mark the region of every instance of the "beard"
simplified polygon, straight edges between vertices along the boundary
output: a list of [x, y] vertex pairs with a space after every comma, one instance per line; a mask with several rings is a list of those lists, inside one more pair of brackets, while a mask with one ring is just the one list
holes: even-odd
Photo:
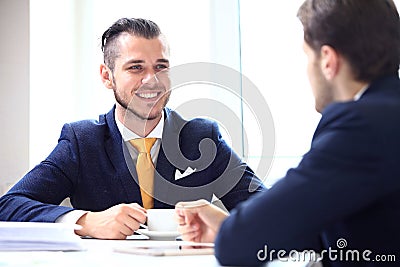
[[320, 113], [322, 113], [326, 106], [327, 106], [334, 101], [333, 93], [333, 89], [331, 85], [325, 80], [320, 80], [318, 86], [317, 90], [318, 90], [316, 97], [316, 110]]
[[[169, 92], [165, 92], [163, 96], [157, 100], [157, 102], [153, 105], [148, 113], [149, 114], [142, 114], [137, 110], [135, 108], [130, 102], [130, 100], [124, 99], [118, 92], [114, 86], [113, 90], [115, 99], [117, 103], [125, 109], [126, 114], [126, 116], [128, 112], [135, 117], [140, 119], [143, 120], [154, 120], [159, 118], [161, 114], [162, 111], [168, 102], [170, 97], [170, 93]], [[150, 112], [161, 102], [161, 103], [162, 108], [158, 112], [154, 113]]]

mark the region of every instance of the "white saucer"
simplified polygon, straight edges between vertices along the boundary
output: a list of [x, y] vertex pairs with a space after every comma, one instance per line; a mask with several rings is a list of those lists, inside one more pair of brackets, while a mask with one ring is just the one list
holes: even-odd
[[175, 240], [181, 234], [177, 231], [151, 231], [147, 229], [138, 229], [136, 232], [149, 237], [150, 239], [155, 240]]

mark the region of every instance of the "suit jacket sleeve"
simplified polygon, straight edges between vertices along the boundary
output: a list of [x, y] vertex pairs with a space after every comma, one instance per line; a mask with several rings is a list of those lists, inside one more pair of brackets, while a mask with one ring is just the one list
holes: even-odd
[[78, 151], [72, 128], [69, 124], [65, 124], [62, 130], [57, 146], [48, 157], [24, 176], [16, 185], [11, 188], [7, 194], [0, 198], [0, 220], [13, 221], [53, 222], [61, 215], [73, 209], [67, 207], [58, 206], [62, 201], [71, 194], [79, 168], [78, 163]]

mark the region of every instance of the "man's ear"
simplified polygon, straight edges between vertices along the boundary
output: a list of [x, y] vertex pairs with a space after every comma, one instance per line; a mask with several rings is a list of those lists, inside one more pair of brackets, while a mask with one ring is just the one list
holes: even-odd
[[335, 49], [330, 46], [326, 45], [325, 45], [321, 47], [320, 54], [320, 64], [321, 70], [326, 80], [330, 81], [331, 80], [336, 76], [339, 70], [339, 56]]
[[105, 64], [101, 64], [100, 67], [100, 71], [101, 79], [104, 85], [109, 89], [113, 89], [113, 75], [111, 71]]

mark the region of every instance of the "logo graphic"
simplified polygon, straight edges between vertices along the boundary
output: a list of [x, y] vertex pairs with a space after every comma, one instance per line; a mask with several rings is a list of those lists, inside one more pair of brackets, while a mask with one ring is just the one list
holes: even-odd
[[267, 245], [264, 245], [264, 248], [259, 250], [256, 255], [257, 259], [260, 261], [271, 261], [275, 259], [279, 261], [288, 262], [288, 261], [293, 262], [318, 262], [326, 259], [330, 261], [353, 262], [396, 262], [396, 255], [392, 254], [382, 255], [378, 254], [374, 254], [371, 250], [367, 249], [363, 250], [351, 249], [347, 249], [348, 244], [346, 239], [340, 237], [336, 242], [337, 248], [333, 248], [329, 246], [328, 248], [317, 252], [313, 250], [308, 250], [300, 251], [294, 250], [288, 251], [281, 249], [282, 250], [269, 249]]
[[347, 247], [347, 243], [346, 239], [342, 238], [339, 238], [336, 243], [337, 247], [340, 249]]

